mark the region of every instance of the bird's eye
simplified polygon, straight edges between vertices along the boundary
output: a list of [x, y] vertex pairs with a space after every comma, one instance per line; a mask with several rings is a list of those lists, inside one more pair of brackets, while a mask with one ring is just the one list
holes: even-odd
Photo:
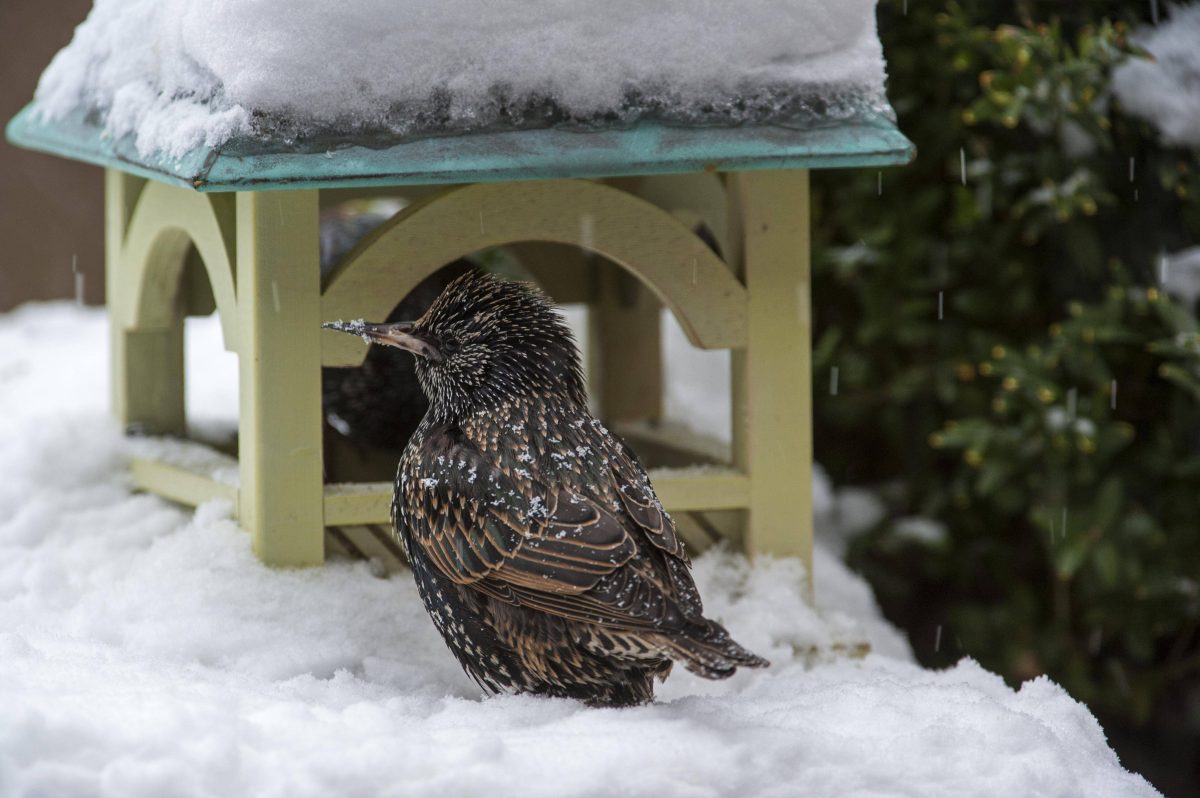
[[439, 337], [439, 348], [444, 358], [449, 358], [456, 354], [460, 348], [460, 342], [456, 335], [443, 335]]

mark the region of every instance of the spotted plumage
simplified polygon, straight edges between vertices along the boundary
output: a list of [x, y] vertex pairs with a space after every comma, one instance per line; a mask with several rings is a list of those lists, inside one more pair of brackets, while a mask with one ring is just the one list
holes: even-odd
[[430, 401], [429, 410], [408, 443], [398, 467], [393, 508], [394, 529], [412, 565], [419, 591], [434, 623], [463, 667], [480, 685], [493, 692], [524, 692], [577, 698], [596, 705], [630, 705], [652, 700], [654, 677], [665, 678], [675, 660], [704, 677], [725, 678], [740, 666], [759, 667], [768, 663], [738, 645], [719, 624], [704, 617], [683, 544], [632, 450], [589, 414], [576, 345], [559, 316], [540, 293], [525, 285], [471, 272], [452, 283], [417, 322], [399, 325], [334, 325], [416, 353], [416, 374]]

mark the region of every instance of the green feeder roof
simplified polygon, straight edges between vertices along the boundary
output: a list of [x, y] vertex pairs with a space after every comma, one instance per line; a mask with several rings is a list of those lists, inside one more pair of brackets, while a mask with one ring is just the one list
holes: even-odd
[[178, 158], [140, 155], [131, 136], [113, 138], [82, 112], [50, 123], [40, 119], [28, 105], [7, 125], [6, 136], [12, 144], [204, 191], [219, 191], [441, 184], [551, 178], [590, 178], [713, 171], [878, 167], [908, 163], [916, 150], [889, 118], [867, 111], [853, 118], [796, 124], [686, 127], [643, 121], [627, 128], [581, 131], [553, 128], [489, 131], [403, 140], [368, 140], [330, 141], [328, 148], [251, 139], [234, 139], [218, 147], [199, 147]]

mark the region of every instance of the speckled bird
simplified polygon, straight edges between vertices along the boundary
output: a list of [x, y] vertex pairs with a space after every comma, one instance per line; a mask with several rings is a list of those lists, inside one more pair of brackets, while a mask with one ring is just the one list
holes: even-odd
[[414, 353], [417, 376], [430, 406], [402, 455], [397, 472], [392, 512], [394, 531], [408, 556], [420, 595], [434, 623], [463, 668], [487, 691], [571, 697], [593, 705], [624, 706], [651, 701], [654, 679], [667, 677], [675, 660], [702, 677], [718, 679], [732, 675], [739, 666], [762, 667], [769, 663], [740, 646], [720, 624], [704, 617], [684, 546], [634, 453], [589, 413], [578, 351], [569, 329], [544, 295], [529, 286], [470, 271], [449, 285], [418, 321], [386, 324], [332, 322], [329, 326]]

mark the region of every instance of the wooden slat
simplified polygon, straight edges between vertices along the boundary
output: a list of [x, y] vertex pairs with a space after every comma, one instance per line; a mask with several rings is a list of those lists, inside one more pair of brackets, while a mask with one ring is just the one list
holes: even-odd
[[346, 483], [325, 485], [324, 495], [324, 517], [326, 526], [344, 526], [374, 524], [390, 524], [390, 510], [393, 493], [393, 485], [389, 481], [375, 483]]
[[136, 458], [130, 461], [130, 471], [134, 484], [140, 489], [186, 505], [195, 506], [213, 499], [223, 499], [231, 502], [236, 510], [238, 498], [238, 487], [216, 480], [206, 475], [177, 466], [146, 459]]
[[750, 495], [750, 481], [745, 475], [735, 470], [707, 467], [699, 467], [688, 469], [651, 469], [649, 473], [651, 481], [664, 507], [670, 512], [705, 510], [741, 509], [748, 506]]

